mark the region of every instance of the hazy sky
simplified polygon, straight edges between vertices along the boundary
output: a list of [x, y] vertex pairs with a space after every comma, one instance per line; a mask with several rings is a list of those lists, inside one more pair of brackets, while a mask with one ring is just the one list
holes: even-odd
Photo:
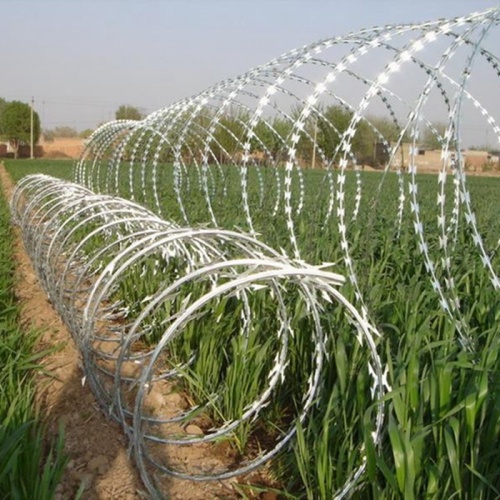
[[237, 75], [286, 51], [325, 37], [345, 34], [351, 31], [375, 25], [423, 21], [465, 14], [495, 6], [494, 0], [240, 0], [95, 0], [33, 1], [1, 0], [1, 63], [0, 96], [9, 100], [16, 99], [28, 102], [33, 95], [44, 129], [66, 124], [81, 130], [112, 118], [119, 104], [129, 103], [149, 112], [191, 95], [225, 78]]

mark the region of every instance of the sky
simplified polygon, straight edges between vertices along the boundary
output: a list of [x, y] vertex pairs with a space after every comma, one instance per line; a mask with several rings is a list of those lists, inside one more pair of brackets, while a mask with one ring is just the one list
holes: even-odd
[[1, 0], [1, 59], [0, 96], [8, 100], [30, 101], [32, 97], [45, 129], [66, 125], [81, 130], [95, 127], [98, 123], [112, 119], [119, 104], [131, 104], [148, 113], [196, 93], [221, 80], [240, 74], [289, 50], [317, 40], [377, 25], [416, 22], [456, 16], [496, 6], [493, 0], [176, 0]]

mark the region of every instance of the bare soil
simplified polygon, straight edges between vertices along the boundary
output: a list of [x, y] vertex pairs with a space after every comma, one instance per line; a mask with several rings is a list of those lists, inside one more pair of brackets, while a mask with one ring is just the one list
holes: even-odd
[[39, 144], [43, 150], [43, 158], [67, 158], [78, 159], [83, 151], [84, 145], [84, 140], [80, 138], [56, 138], [52, 141], [45, 141], [42, 139]]
[[[54, 440], [61, 425], [65, 434], [65, 451], [69, 458], [69, 463], [57, 494], [57, 500], [74, 499], [79, 489], [83, 489], [82, 500], [107, 499], [132, 500], [149, 497], [129, 454], [127, 440], [119, 424], [107, 418], [100, 408], [90, 388], [84, 383], [81, 357], [73, 342], [69, 332], [48, 300], [40, 285], [22, 241], [19, 230], [16, 226], [14, 232], [15, 237], [14, 256], [17, 263], [16, 276], [16, 294], [20, 302], [22, 326], [26, 329], [37, 328], [43, 332], [39, 345], [40, 350], [55, 348], [55, 352], [45, 357], [43, 361], [45, 372], [37, 375], [37, 399], [48, 429], [47, 437]], [[224, 482], [195, 482], [168, 478], [166, 491], [170, 499], [222, 499], [241, 498], [232, 485], [236, 482], [241, 483], [255, 482], [260, 484], [267, 483], [259, 473], [252, 476]], [[6, 196], [10, 200], [14, 185], [4, 166], [0, 163], [0, 183]], [[192, 460], [202, 466], [204, 461], [210, 461], [210, 457], [193, 449], [193, 457], [184, 451], [183, 460]], [[278, 498], [274, 493], [266, 492], [260, 498], [271, 500]]]

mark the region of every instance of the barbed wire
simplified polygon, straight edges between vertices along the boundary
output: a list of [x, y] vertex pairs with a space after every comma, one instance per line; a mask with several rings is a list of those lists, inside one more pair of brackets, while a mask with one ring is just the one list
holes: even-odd
[[[75, 179], [99, 192], [115, 193], [146, 203], [160, 215], [166, 210], [162, 199], [169, 195], [176, 200], [185, 224], [191, 224], [185, 200], [194, 195], [205, 198], [206, 218], [215, 227], [224, 226], [224, 219], [216, 214], [214, 203], [230, 196], [225, 165], [233, 167], [240, 179], [238, 196], [230, 198], [244, 214], [248, 232], [256, 235], [261, 229], [255, 215], [265, 198], [275, 199], [273, 216], [283, 215], [294, 258], [301, 259], [301, 251], [297, 242], [297, 219], [304, 208], [308, 194], [302, 170], [318, 159], [324, 171], [329, 198], [324, 224], [334, 217], [337, 223], [347, 277], [355, 288], [358, 307], [368, 315], [359, 285], [348, 232], [349, 220], [358, 218], [363, 197], [380, 195], [384, 174], [375, 193], [364, 192], [359, 155], [355, 152], [360, 135], [368, 130], [385, 157], [384, 173], [394, 170], [398, 176], [399, 201], [395, 221], [400, 229], [405, 209], [411, 211], [422, 257], [443, 309], [456, 326], [459, 339], [466, 349], [474, 350], [470, 329], [463, 317], [451, 264], [460, 216], [463, 211], [473, 233], [473, 239], [494, 288], [498, 289], [500, 282], [477, 224], [466, 180], [466, 159], [462, 151], [461, 122], [476, 110], [496, 137], [500, 139], [500, 127], [488, 106], [482, 103], [483, 96], [473, 93], [473, 66], [481, 65], [481, 71], [499, 75], [499, 58], [487, 49], [484, 42], [489, 31], [498, 25], [499, 8], [456, 18], [418, 24], [383, 26], [322, 40], [289, 52], [240, 76], [219, 83], [198, 94], [152, 114], [141, 122], [108, 124], [93, 135], [76, 169]], [[430, 255], [429, 236], [422, 219], [418, 177], [420, 145], [424, 134], [433, 136], [442, 149], [437, 187], [437, 214], [441, 256]], [[346, 204], [347, 171], [351, 168], [355, 173], [355, 203], [350, 209]], [[431, 118], [436, 107], [442, 107], [446, 117], [446, 129], [438, 131]], [[328, 111], [332, 106], [346, 113], [348, 125], [340, 128]], [[451, 216], [446, 214], [447, 176], [453, 176], [453, 196]], [[257, 174], [259, 196], [249, 201], [249, 177]], [[394, 126], [396, 134], [390, 137], [377, 118], [376, 112]], [[172, 163], [174, 171], [171, 183], [160, 180], [168, 162]], [[334, 146], [330, 151], [327, 140], [317, 138], [318, 130], [329, 135]], [[100, 177], [100, 162], [105, 162], [108, 175], [106, 184]], [[123, 171], [128, 171], [130, 182], [126, 190], [121, 180]], [[265, 174], [266, 169], [273, 169], [275, 181], [269, 182]], [[416, 80], [413, 86], [401, 80], [400, 74]], [[133, 182], [139, 171], [143, 182]], [[408, 146], [406, 161], [403, 152], [406, 142]]]
[[[69, 328], [82, 354], [85, 376], [103, 409], [122, 425], [130, 439], [143, 481], [153, 495], [162, 492], [161, 473], [192, 480], [221, 480], [253, 471], [285, 448], [314, 405], [321, 390], [329, 339], [332, 334], [321, 319], [325, 306], [334, 303], [341, 307], [353, 330], [353, 335], [368, 350], [373, 402], [376, 408], [373, 436], [375, 444], [380, 442], [385, 407], [379, 402], [387, 388], [386, 374], [377, 352], [374, 335], [375, 330], [344, 297], [339, 290], [345, 278], [320, 268], [295, 262], [249, 235], [221, 229], [183, 228], [161, 218], [140, 205], [120, 198], [94, 194], [82, 186], [40, 175], [24, 177], [16, 187], [11, 203], [13, 218], [20, 225], [25, 245], [46, 293]], [[239, 318], [238, 327], [227, 333], [226, 343], [237, 337], [243, 342], [241, 353], [233, 352], [233, 362], [245, 360], [254, 330], [272, 313], [275, 318], [275, 331], [265, 332], [265, 338], [275, 335], [267, 351], [269, 372], [261, 375], [262, 384], [255, 399], [247, 401], [240, 415], [210, 422], [212, 427], [199, 435], [185, 432], [202, 411], [214, 411], [227, 388], [223, 379], [203, 401], [181, 406], [150, 406], [158, 393], [165, 402], [175, 393], [175, 385], [187, 377], [188, 368], [202, 356], [201, 349], [184, 340], [184, 348], [192, 347], [182, 359], [169, 363], [174, 345], [189, 335], [191, 325], [195, 323], [197, 329], [217, 312], [217, 323], [226, 316]], [[232, 435], [243, 426], [255, 427], [261, 414], [286, 381], [290, 359], [290, 337], [300, 333], [293, 331], [293, 316], [298, 302], [302, 302], [311, 330], [306, 332], [311, 341], [310, 372], [303, 375], [302, 393], [289, 395], [297, 406], [296, 412], [272, 443], [236, 464], [211, 460], [205, 471], [203, 462], [176, 462], [171, 447], [202, 446]], [[134, 289], [139, 275], [153, 284], [149, 294], [119, 294], [128, 283]], [[363, 458], [349, 481], [348, 492], [363, 472], [365, 467]], [[241, 304], [240, 313], [222, 307], [229, 298]], [[258, 297], [271, 300], [272, 311], [256, 307]], [[201, 346], [209, 331], [196, 337]]]

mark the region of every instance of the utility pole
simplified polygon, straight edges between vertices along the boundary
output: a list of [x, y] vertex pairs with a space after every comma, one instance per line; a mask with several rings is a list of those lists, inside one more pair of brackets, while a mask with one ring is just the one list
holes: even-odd
[[314, 128], [313, 144], [312, 161], [312, 169], [314, 169], [315, 168], [316, 158], [317, 136], [318, 130], [318, 118], [316, 117]]
[[30, 158], [34, 160], [34, 108], [34, 99], [32, 96], [31, 101], [31, 105], [30, 126]]

